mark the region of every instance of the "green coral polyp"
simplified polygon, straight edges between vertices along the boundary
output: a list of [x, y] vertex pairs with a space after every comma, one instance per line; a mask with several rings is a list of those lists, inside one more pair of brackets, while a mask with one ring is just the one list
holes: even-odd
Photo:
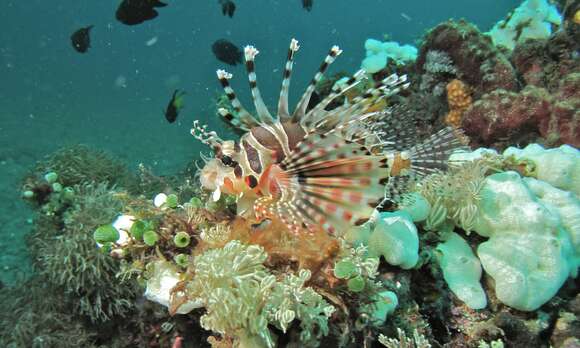
[[149, 231], [145, 231], [143, 235], [143, 240], [146, 245], [150, 246], [154, 246], [157, 242], [159, 240], [159, 236], [158, 235], [155, 231], [151, 230], [147, 230]]
[[197, 197], [192, 197], [189, 202], [193, 208], [199, 209], [200, 208], [203, 206], [203, 203], [201, 199]]
[[121, 237], [118, 231], [115, 227], [110, 224], [107, 225], [103, 225], [99, 227], [94, 231], [93, 236], [94, 240], [98, 243], [102, 244], [113, 243], [117, 241]]
[[363, 290], [365, 286], [365, 281], [363, 277], [359, 275], [355, 277], [348, 280], [347, 285], [350, 291], [355, 292], [359, 292]]
[[73, 188], [71, 187], [65, 187], [63, 191], [63, 198], [68, 200], [72, 200], [75, 196], [75, 193]]
[[185, 254], [179, 254], [174, 256], [174, 260], [177, 265], [181, 267], [185, 268], [188, 266], [190, 259], [189, 255]]
[[63, 187], [60, 183], [56, 182], [52, 184], [52, 190], [55, 192], [61, 192], [63, 189]]
[[182, 248], [183, 248], [189, 245], [191, 239], [188, 233], [184, 232], [178, 232], [174, 237], [174, 243], [177, 247]]
[[347, 279], [354, 275], [356, 272], [356, 266], [353, 262], [346, 260], [342, 260], [344, 261], [340, 261], [335, 264], [334, 273], [335, 276], [340, 279]]
[[44, 175], [44, 177], [45, 181], [50, 184], [52, 184], [56, 182], [58, 178], [58, 174], [55, 172], [49, 172]]
[[141, 240], [148, 226], [145, 222], [141, 220], [136, 220], [132, 225], [129, 232], [134, 239]]
[[174, 209], [178, 206], [178, 199], [177, 195], [173, 194], [169, 194], [167, 197], [165, 204], [168, 207]]

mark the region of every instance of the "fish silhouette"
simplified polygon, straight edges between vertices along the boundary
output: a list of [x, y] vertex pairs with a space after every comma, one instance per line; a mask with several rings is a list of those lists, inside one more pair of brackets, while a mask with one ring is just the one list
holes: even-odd
[[90, 45], [90, 30], [94, 27], [92, 25], [79, 29], [72, 34], [70, 38], [73, 47], [77, 52], [82, 53], [86, 53]]
[[183, 107], [183, 97], [186, 93], [177, 89], [176, 89], [173, 94], [167, 106], [164, 114], [167, 121], [171, 123], [175, 122], [177, 118], [179, 113]]
[[219, 39], [212, 44], [212, 50], [217, 59], [230, 65], [235, 65], [242, 62], [242, 52], [236, 45], [229, 41], [225, 39]]
[[232, 18], [236, 9], [236, 6], [234, 2], [230, 0], [219, 0], [220, 5], [221, 3], [222, 9], [222, 13], [225, 17], [226, 15], [228, 16], [231, 18]]
[[159, 15], [155, 8], [164, 7], [168, 5], [158, 0], [123, 0], [116, 11], [116, 18], [122, 23], [129, 25], [136, 25], [155, 18]]

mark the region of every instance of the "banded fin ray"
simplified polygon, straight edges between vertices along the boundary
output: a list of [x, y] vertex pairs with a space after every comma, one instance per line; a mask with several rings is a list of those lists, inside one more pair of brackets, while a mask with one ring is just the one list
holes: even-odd
[[470, 149], [462, 142], [463, 134], [460, 130], [450, 127], [445, 127], [429, 137], [424, 141], [416, 145], [405, 151], [412, 160], [410, 170], [420, 177], [438, 172], [447, 170], [452, 163], [449, 162], [449, 158], [454, 152], [467, 151]]
[[237, 97], [229, 82], [233, 75], [221, 69], [216, 71], [217, 76], [226, 94], [234, 109], [236, 117], [226, 109], [224, 108], [217, 109], [219, 113], [226, 122], [235, 128], [243, 131], [247, 131], [252, 128], [259, 126], [258, 120], [249, 112], [245, 109]]
[[342, 53], [342, 50], [337, 46], [333, 46], [324, 60], [321, 64], [318, 71], [313, 78], [300, 99], [292, 116], [292, 120], [295, 122], [299, 122], [306, 114], [306, 110], [312, 94], [315, 91], [316, 85], [321, 79], [329, 66], [331, 64], [335, 61], [336, 57]]
[[421, 143], [417, 144], [406, 150], [399, 153], [400, 158], [405, 158], [401, 161], [409, 161], [401, 166], [394, 161], [391, 170], [391, 176], [385, 190], [385, 199], [399, 204], [405, 197], [405, 193], [409, 191], [410, 186], [418, 180], [429, 174], [445, 171], [455, 163], [449, 161], [450, 156], [454, 153], [470, 150], [463, 142], [463, 135], [461, 131], [450, 127], [445, 127], [429, 137]]
[[362, 151], [360, 144], [342, 140], [337, 137], [322, 137], [318, 134], [310, 133], [297, 148], [311, 148], [315, 156], [305, 160], [303, 156], [288, 156], [281, 166], [283, 173], [278, 179], [282, 194], [280, 198], [270, 206], [270, 214], [274, 214], [287, 223], [290, 229], [296, 231], [306, 226], [320, 226], [329, 233], [344, 232], [357, 221], [368, 219], [377, 205], [382, 201], [384, 194], [384, 185], [387, 179], [386, 160], [383, 156], [374, 156], [362, 153], [354, 156], [343, 157], [340, 155], [349, 152], [358, 153]]
[[288, 51], [287, 59], [284, 70], [283, 77], [282, 85], [278, 105], [278, 116], [282, 122], [290, 119], [288, 99], [289, 93], [289, 87], [290, 85], [294, 54], [298, 51], [299, 47], [297, 39], [292, 38]]
[[276, 121], [274, 119], [268, 110], [262, 98], [259, 88], [258, 88], [255, 70], [255, 58], [259, 52], [254, 46], [249, 45], [244, 48], [244, 54], [246, 62], [245, 64], [247, 72], [252, 96], [258, 117], [261, 123], [268, 124], [272, 124]]

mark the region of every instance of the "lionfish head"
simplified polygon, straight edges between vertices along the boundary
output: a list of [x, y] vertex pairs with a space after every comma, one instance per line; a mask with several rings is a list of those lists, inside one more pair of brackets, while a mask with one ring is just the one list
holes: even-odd
[[200, 180], [202, 187], [213, 192], [212, 198], [215, 202], [221, 197], [221, 193], [235, 194], [235, 187], [240, 185], [238, 185], [234, 169], [238, 165], [239, 151], [239, 145], [235, 142], [230, 140], [225, 141], [220, 138], [215, 131], [207, 131], [207, 125], [202, 125], [196, 120], [191, 130], [191, 134], [203, 143], [209, 146], [215, 154], [213, 158], [204, 158], [205, 164], [200, 173]]

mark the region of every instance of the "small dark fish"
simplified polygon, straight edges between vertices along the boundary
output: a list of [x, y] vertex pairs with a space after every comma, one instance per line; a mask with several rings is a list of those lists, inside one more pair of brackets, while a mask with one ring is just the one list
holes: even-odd
[[242, 63], [242, 52], [236, 45], [229, 41], [224, 39], [219, 39], [212, 44], [212, 50], [217, 59], [230, 65], [234, 65], [234, 66], [238, 63]]
[[311, 11], [313, 6], [313, 1], [315, 0], [302, 0], [302, 5], [305, 10], [309, 12]]
[[222, 9], [222, 13], [225, 17], [226, 15], [228, 16], [231, 18], [232, 18], [236, 9], [236, 6], [234, 2], [230, 0], [219, 0], [220, 5], [221, 3]]
[[155, 8], [164, 7], [168, 5], [158, 0], [123, 0], [116, 11], [116, 19], [127, 25], [136, 25], [155, 18], [159, 15]]
[[179, 113], [183, 107], [183, 97], [186, 93], [182, 91], [180, 92], [177, 88], [173, 94], [171, 99], [168, 104], [164, 113], [166, 120], [170, 123], [175, 122], [177, 118]]
[[86, 53], [90, 45], [90, 31], [94, 25], [89, 26], [84, 28], [79, 29], [72, 34], [70, 38], [73, 47], [77, 52], [82, 53]]

